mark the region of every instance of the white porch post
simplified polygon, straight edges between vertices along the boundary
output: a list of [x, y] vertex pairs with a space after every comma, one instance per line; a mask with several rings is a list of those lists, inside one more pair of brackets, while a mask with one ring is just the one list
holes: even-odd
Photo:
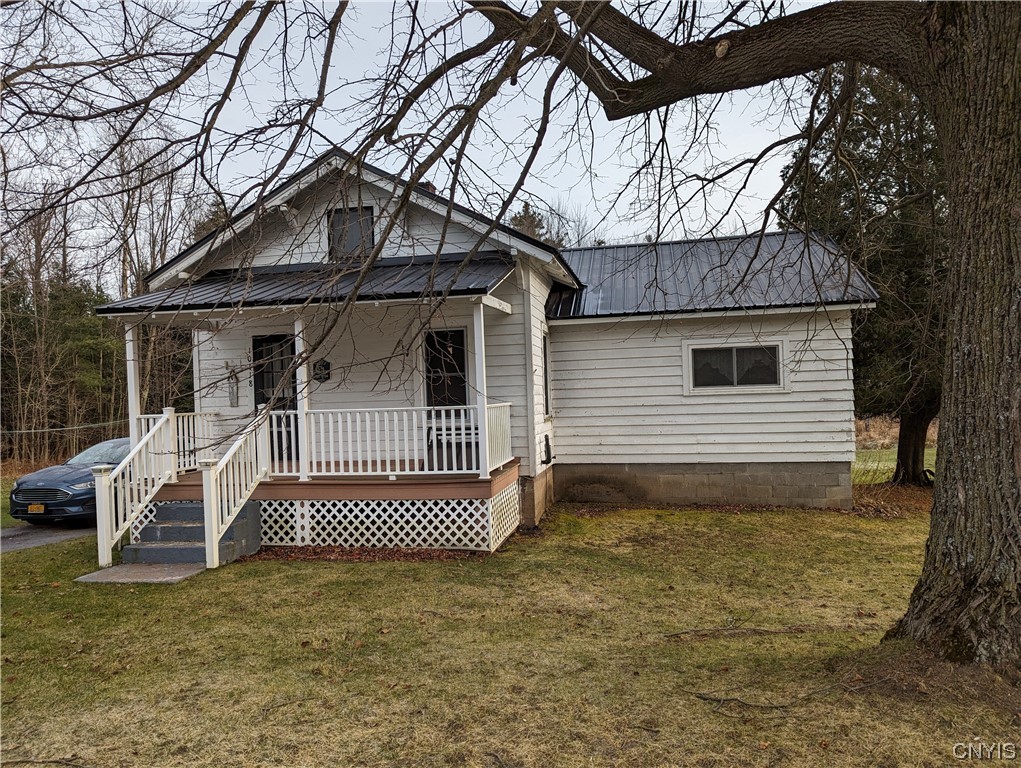
[[309, 481], [309, 449], [310, 445], [308, 431], [308, 371], [303, 318], [299, 315], [294, 320], [295, 352], [296, 360], [299, 361], [295, 372], [298, 444], [299, 476], [300, 481]]
[[475, 379], [475, 385], [478, 416], [479, 452], [479, 476], [483, 479], [489, 478], [488, 431], [484, 329], [484, 305], [480, 301], [473, 306], [473, 320]]
[[137, 352], [137, 333], [136, 326], [128, 324], [125, 328], [125, 343], [127, 374], [127, 390], [129, 421], [129, 431], [130, 443], [132, 447], [137, 445], [141, 437], [139, 420], [141, 408], [140, 401], [139, 374], [139, 368]]
[[192, 362], [193, 412], [198, 413], [202, 413], [201, 401], [202, 397], [201, 392], [200, 372], [201, 368], [200, 343], [200, 332], [197, 330], [192, 330]]
[[168, 407], [163, 409], [163, 414], [168, 417], [168, 426], [164, 450], [167, 455], [167, 483], [177, 483], [179, 455], [178, 450], [178, 424], [174, 407]]
[[219, 511], [218, 487], [213, 474], [218, 462], [214, 459], [201, 459], [199, 463], [203, 481], [204, 532], [206, 556], [206, 566], [209, 570], [219, 567], [219, 539], [217, 533], [216, 517]]
[[110, 474], [115, 467], [111, 465], [100, 465], [92, 468], [96, 492], [96, 509], [98, 556], [99, 566], [104, 568], [112, 565], [112, 548], [113, 512], [112, 507], [113, 501], [110, 486]]

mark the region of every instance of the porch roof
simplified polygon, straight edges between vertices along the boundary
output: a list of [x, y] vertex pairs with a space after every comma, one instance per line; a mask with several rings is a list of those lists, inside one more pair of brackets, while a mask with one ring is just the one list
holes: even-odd
[[[241, 271], [213, 271], [193, 282], [100, 306], [95, 311], [101, 315], [126, 315], [162, 312], [231, 309], [249, 307], [298, 305], [337, 302], [347, 299], [356, 287], [360, 272], [357, 268], [344, 269], [339, 265], [317, 263], [266, 267], [254, 267]], [[511, 256], [496, 251], [478, 252], [466, 263], [467, 253], [444, 254], [440, 257], [396, 258], [380, 259], [370, 268], [357, 292], [357, 302], [410, 299], [434, 296], [472, 296], [488, 294], [514, 270]]]

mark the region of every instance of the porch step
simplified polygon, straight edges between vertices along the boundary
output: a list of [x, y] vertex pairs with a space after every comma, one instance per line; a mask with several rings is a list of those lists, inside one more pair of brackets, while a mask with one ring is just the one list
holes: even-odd
[[[157, 564], [206, 563], [205, 547], [203, 543], [183, 542], [146, 542], [127, 546], [122, 551], [122, 562], [129, 564]], [[220, 542], [220, 560], [221, 564], [237, 560], [236, 542]]]
[[[153, 522], [158, 524], [173, 523], [198, 523], [201, 527], [204, 523], [204, 513], [202, 504], [195, 502], [183, 502], [179, 503], [166, 503], [157, 505]], [[244, 510], [238, 515], [244, 514]]]
[[[130, 564], [156, 564], [205, 563], [206, 557], [204, 541], [205, 535], [202, 505], [197, 503], [162, 504], [157, 507], [154, 520], [142, 529], [139, 543], [126, 546], [122, 551], [122, 562]], [[258, 550], [261, 542], [260, 507], [258, 502], [248, 501], [221, 539], [219, 546], [220, 563], [225, 564]]]
[[[187, 543], [204, 544], [204, 522], [173, 521], [167, 522], [160, 522], [154, 521], [144, 527], [140, 533], [141, 543]], [[248, 521], [247, 516], [243, 517], [240, 513], [238, 517], [222, 537], [220, 541], [235, 541], [240, 531]]]

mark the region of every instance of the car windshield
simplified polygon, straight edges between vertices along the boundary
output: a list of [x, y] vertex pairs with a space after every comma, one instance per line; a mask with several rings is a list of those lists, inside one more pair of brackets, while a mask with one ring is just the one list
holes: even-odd
[[100, 443], [90, 447], [65, 462], [70, 465], [94, 466], [101, 464], [107, 464], [118, 465], [125, 457], [130, 449], [128, 441], [112, 440]]

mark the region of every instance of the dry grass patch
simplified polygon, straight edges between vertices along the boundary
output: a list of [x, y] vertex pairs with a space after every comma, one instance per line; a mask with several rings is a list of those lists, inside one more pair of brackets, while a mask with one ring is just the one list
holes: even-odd
[[886, 483], [877, 483], [853, 486], [853, 505], [852, 514], [864, 517], [875, 517], [889, 519], [903, 517], [912, 517], [927, 518], [931, 510], [933, 501], [933, 489], [915, 486]]
[[[890, 669], [911, 668], [916, 651], [903, 645], [878, 647], [879, 638], [903, 610], [920, 565], [927, 523], [921, 515], [888, 520], [810, 511], [589, 510], [580, 515], [567, 505], [557, 508], [537, 535], [517, 536], [495, 556], [424, 562], [245, 562], [209, 572], [176, 586], [75, 585], [70, 579], [92, 568], [94, 541], [84, 540], [3, 555], [4, 760], [74, 758], [86, 766], [441, 765], [501, 766], [678, 765], [705, 766], [944, 765], [955, 741], [1014, 733], [1006, 683], [988, 680], [998, 693], [973, 685], [917, 699], [891, 689]], [[944, 691], [927, 677], [929, 691]]]

